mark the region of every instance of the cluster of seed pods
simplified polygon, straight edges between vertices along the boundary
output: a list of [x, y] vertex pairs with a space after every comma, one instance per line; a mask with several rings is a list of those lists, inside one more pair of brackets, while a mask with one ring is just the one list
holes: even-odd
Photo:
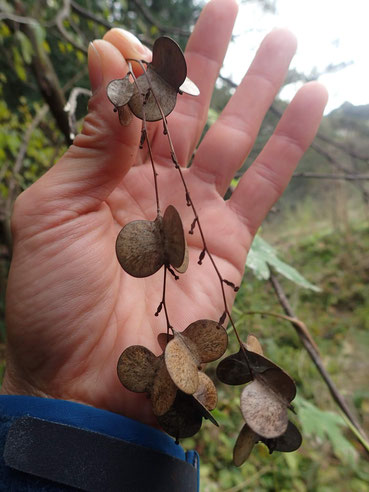
[[[222, 278], [207, 248], [198, 216], [182, 174], [170, 139], [166, 116], [174, 109], [178, 94], [186, 93], [195, 96], [199, 94], [197, 87], [188, 79], [185, 58], [179, 46], [169, 38], [163, 37], [154, 42], [152, 63], [146, 64], [139, 60], [130, 60], [140, 64], [143, 74], [136, 78], [131, 69], [124, 78], [111, 81], [107, 88], [107, 95], [117, 111], [121, 125], [128, 125], [134, 115], [143, 121], [141, 147], [146, 141], [153, 170], [157, 203], [157, 216], [152, 220], [136, 220], [125, 225], [119, 234], [116, 243], [116, 252], [118, 260], [125, 272], [137, 278], [149, 277], [162, 268], [172, 273], [176, 279], [187, 270], [189, 259], [185, 233], [180, 215], [174, 206], [169, 205], [162, 216], [160, 209], [155, 168], [145, 122], [163, 120], [164, 132], [168, 135], [170, 152], [175, 167], [179, 170], [184, 187], [187, 205], [192, 207], [195, 217], [191, 227], [191, 234], [195, 225], [199, 227], [204, 245], [198, 264], [208, 253], [220, 280], [225, 307], [219, 321], [203, 319], [194, 321], [182, 332], [177, 331], [171, 326], [167, 316], [167, 332], [159, 335], [159, 342], [163, 347], [163, 354], [156, 356], [144, 346], [136, 345], [126, 348], [118, 360], [118, 376], [122, 384], [130, 391], [147, 393], [151, 401], [153, 412], [164, 431], [178, 439], [192, 436], [199, 431], [203, 417], [218, 425], [211, 413], [217, 403], [217, 391], [211, 379], [203, 372], [204, 364], [219, 359], [226, 350], [229, 339], [223, 325], [227, 314], [235, 331], [225, 300], [223, 282], [238, 291], [233, 283]], [[254, 444], [260, 441], [267, 445], [270, 451], [293, 451], [301, 445], [301, 435], [295, 426], [289, 421], [287, 412], [296, 393], [295, 384], [286, 373], [263, 355], [262, 348], [255, 337], [249, 336], [246, 344], [241, 343], [239, 352], [223, 359], [218, 366], [217, 375], [220, 381], [232, 385], [246, 384], [241, 397], [241, 408], [245, 423], [236, 443], [234, 451], [234, 463], [238, 466], [244, 462], [250, 454]], [[164, 294], [155, 316], [163, 306], [166, 310]]]

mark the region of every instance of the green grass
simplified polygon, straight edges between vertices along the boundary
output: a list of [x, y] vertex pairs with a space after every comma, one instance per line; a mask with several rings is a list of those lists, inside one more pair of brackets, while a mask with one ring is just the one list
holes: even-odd
[[[264, 492], [268, 491], [369, 492], [369, 471], [368, 456], [342, 418], [328, 391], [291, 325], [285, 321], [261, 316], [246, 316], [242, 313], [251, 309], [283, 313], [268, 282], [257, 280], [247, 271], [237, 298], [234, 311], [237, 324], [244, 339], [251, 332], [259, 337], [267, 356], [285, 369], [295, 379], [298, 389], [297, 407], [299, 415], [293, 419], [302, 431], [304, 438], [303, 446], [294, 453], [268, 455], [267, 448], [261, 444], [256, 446], [248, 462], [238, 469], [231, 464], [233, 446], [242, 424], [238, 400], [241, 388], [231, 387], [218, 383], [219, 401], [215, 415], [221, 425], [219, 429], [205, 421], [199, 435], [184, 442], [185, 447], [196, 446], [201, 456], [202, 492], [248, 490]], [[320, 293], [300, 288], [285, 279], [280, 280], [298, 317], [305, 322], [319, 346], [325, 366], [344, 397], [358, 415], [365, 429], [369, 434], [369, 388], [368, 384], [369, 364], [368, 352], [369, 340], [369, 227], [362, 223], [354, 228], [346, 228], [345, 233], [322, 230], [278, 248], [281, 259], [291, 264], [310, 281], [323, 289]], [[230, 350], [236, 351], [238, 346], [230, 333]], [[207, 371], [211, 376], [215, 375], [215, 365], [210, 365]]]

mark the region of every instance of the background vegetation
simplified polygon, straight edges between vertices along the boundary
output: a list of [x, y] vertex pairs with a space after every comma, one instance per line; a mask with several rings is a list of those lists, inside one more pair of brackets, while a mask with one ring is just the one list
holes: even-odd
[[[269, 215], [260, 235], [277, 249], [279, 257], [294, 267], [321, 291], [304, 288], [287, 279], [289, 269], [280, 266], [280, 282], [295, 313], [307, 326], [318, 345], [324, 365], [365, 431], [369, 432], [368, 348], [369, 344], [369, 231], [368, 218], [369, 106], [356, 107], [347, 103], [325, 117], [318, 136], [301, 163], [285, 195]], [[86, 51], [89, 41], [102, 36], [110, 26], [124, 26], [150, 45], [159, 34], [169, 34], [183, 46], [200, 10], [200, 2], [187, 0], [17, 0], [10, 2], [0, 0], [0, 205], [0, 358], [3, 371], [3, 348], [5, 339], [4, 300], [7, 273], [11, 256], [10, 213], [17, 194], [37, 179], [64, 152], [86, 111], [88, 85]], [[201, 478], [203, 492], [219, 490], [233, 492], [245, 490], [264, 491], [369, 491], [368, 454], [356, 438], [351, 425], [342, 416], [291, 324], [286, 321], [259, 315], [249, 316], [247, 310], [283, 313], [270, 280], [264, 278], [260, 264], [247, 269], [233, 312], [242, 333], [252, 332], [260, 337], [267, 355], [288, 370], [298, 385], [297, 416], [295, 420], [304, 435], [304, 444], [296, 453], [267, 455], [267, 447], [258, 444], [248, 463], [238, 469], [231, 465], [232, 447], [242, 424], [237, 402], [238, 392], [219, 383], [219, 405], [214, 414], [222, 426], [220, 431], [206, 422], [198, 437], [185, 441], [184, 446], [197, 448], [202, 458]], [[241, 173], [245, 170], [269, 137], [286, 103], [277, 99], [265, 119], [257, 142]], [[232, 82], [220, 78], [209, 113], [209, 124], [215, 120], [232, 92]], [[77, 122], [70, 121], [64, 108], [68, 100], [72, 104], [77, 101]], [[261, 8], [273, 10], [273, 2], [259, 0]], [[286, 82], [310, 76], [292, 72]], [[254, 252], [260, 260], [261, 250]]]

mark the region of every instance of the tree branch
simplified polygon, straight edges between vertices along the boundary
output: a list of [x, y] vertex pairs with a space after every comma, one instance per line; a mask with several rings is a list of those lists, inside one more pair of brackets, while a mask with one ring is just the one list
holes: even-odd
[[78, 99], [79, 95], [84, 95], [90, 97], [92, 94], [90, 90], [81, 87], [77, 87], [72, 89], [67, 103], [64, 108], [65, 112], [68, 114], [68, 118], [70, 130], [70, 138], [73, 142], [77, 132], [76, 123], [76, 114]]
[[75, 40], [64, 27], [63, 22], [69, 17], [70, 13], [70, 8], [71, 0], [64, 0], [62, 8], [58, 12], [55, 18], [55, 23], [61, 35], [76, 49], [86, 54], [87, 54], [87, 48], [75, 41]]
[[149, 9], [139, 0], [131, 0], [144, 17], [150, 24], [155, 26], [162, 33], [168, 33], [181, 35], [189, 38], [190, 32], [181, 28], [176, 27], [172, 26], [167, 26], [158, 22], [151, 13]]
[[[366, 440], [368, 439], [358, 420], [349, 407], [333, 382], [324, 366], [322, 359], [310, 341], [308, 337], [304, 336], [301, 331], [301, 326], [297, 325], [295, 321], [290, 320], [290, 322], [295, 329], [304, 347], [308, 353], [311, 359], [321, 375], [329, 390], [334, 400], [352, 424], [357, 430]], [[284, 311], [290, 318], [296, 318], [283, 289], [274, 273], [270, 271], [270, 282], [274, 290], [278, 300]]]
[[297, 173], [293, 174], [292, 178], [309, 178], [326, 179], [341, 180], [356, 181], [365, 180], [369, 180], [369, 174], [340, 174], [342, 175], [334, 174], [314, 173], [306, 172]]
[[89, 11], [85, 9], [76, 2], [73, 0], [71, 0], [70, 3], [71, 8], [76, 12], [86, 18], [93, 21], [98, 24], [102, 25], [108, 29], [115, 27], [113, 24], [107, 21], [106, 20], [95, 15]]

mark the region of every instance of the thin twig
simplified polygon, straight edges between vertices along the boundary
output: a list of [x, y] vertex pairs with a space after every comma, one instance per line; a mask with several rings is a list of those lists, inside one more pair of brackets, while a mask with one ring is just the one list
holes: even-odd
[[64, 108], [64, 109], [68, 114], [68, 119], [70, 130], [70, 138], [73, 142], [77, 132], [76, 123], [76, 114], [78, 99], [80, 95], [91, 97], [91, 91], [87, 89], [79, 87], [72, 88], [69, 98]]
[[[358, 420], [349, 407], [333, 382], [328, 373], [319, 354], [311, 343], [306, 337], [302, 336], [300, 328], [294, 321], [290, 321], [296, 330], [305, 348], [313, 362], [317, 368], [328, 388], [334, 400], [340, 408], [357, 430], [359, 432], [364, 436], [365, 440], [368, 439]], [[290, 305], [282, 287], [279, 282], [275, 274], [271, 271], [270, 276], [270, 282], [276, 294], [278, 300], [284, 311], [289, 317], [296, 318], [296, 317]]]
[[300, 337], [306, 339], [313, 347], [316, 353], [319, 354], [319, 349], [317, 345], [311, 335], [306, 325], [302, 321], [295, 317], [284, 315], [277, 313], [265, 311], [248, 311], [242, 314], [249, 315], [254, 315], [269, 316], [281, 319], [288, 321], [293, 324]]
[[87, 48], [75, 41], [75, 40], [68, 32], [65, 28], [63, 24], [64, 21], [67, 20], [70, 14], [70, 6], [71, 0], [64, 0], [62, 8], [58, 12], [55, 18], [55, 23], [61, 35], [74, 47], [78, 50], [86, 54], [87, 54]]
[[114, 27], [114, 25], [108, 21], [93, 14], [93, 13], [79, 5], [78, 3], [73, 0], [71, 0], [70, 3], [71, 8], [76, 12], [77, 12], [84, 17], [95, 22], [96, 23], [101, 25], [109, 29]]
[[337, 175], [339, 174], [320, 173], [302, 172], [293, 174], [292, 178], [309, 178], [324, 179], [341, 180], [354, 181], [369, 180], [369, 174], [345, 174]]
[[145, 5], [142, 4], [140, 0], [132, 0], [133, 2], [144, 17], [150, 24], [155, 26], [161, 33], [170, 33], [184, 36], [189, 38], [190, 32], [181, 28], [173, 26], [169, 26], [159, 23], [154, 17], [151, 13], [149, 9], [147, 9]]

